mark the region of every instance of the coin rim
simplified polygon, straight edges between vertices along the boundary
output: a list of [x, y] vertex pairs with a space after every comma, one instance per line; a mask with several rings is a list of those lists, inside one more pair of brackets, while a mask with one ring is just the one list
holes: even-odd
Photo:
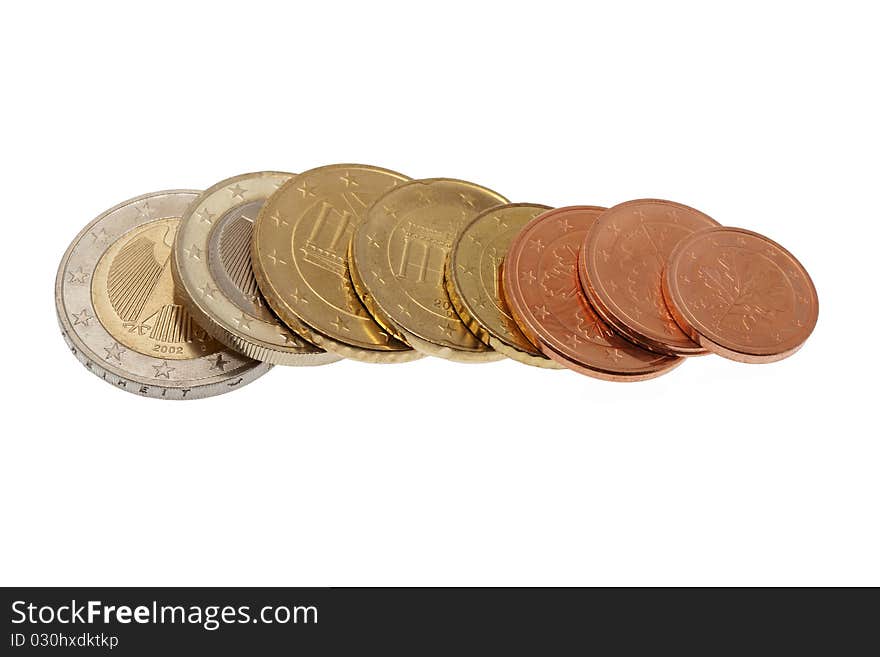
[[[799, 350], [814, 331], [818, 321], [819, 307], [818, 293], [808, 272], [801, 262], [789, 251], [777, 242], [759, 233], [744, 228], [720, 226], [705, 229], [692, 234], [678, 244], [671, 254], [663, 274], [662, 283], [663, 296], [675, 321], [690, 337], [710, 351], [731, 360], [748, 363], [768, 363], [780, 361], [790, 356]], [[697, 240], [711, 234], [720, 232], [745, 234], [765, 242], [778, 250], [792, 261], [801, 272], [809, 288], [812, 300], [811, 326], [804, 337], [797, 345], [775, 352], [772, 347], [760, 348], [751, 350], [744, 345], [725, 340], [724, 336], [707, 330], [701, 331], [699, 326], [704, 326], [687, 307], [676, 280], [678, 268], [685, 257], [685, 252]]]

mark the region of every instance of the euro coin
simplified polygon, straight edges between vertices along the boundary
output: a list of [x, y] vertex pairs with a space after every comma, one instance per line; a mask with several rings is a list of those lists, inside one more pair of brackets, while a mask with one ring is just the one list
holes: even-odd
[[603, 212], [603, 208], [588, 206], [574, 206], [552, 210], [535, 217], [513, 240], [503, 267], [503, 284], [506, 297], [513, 315], [523, 332], [550, 358], [567, 368], [597, 378], [616, 381], [635, 381], [653, 378], [665, 373], [681, 363], [681, 358], [658, 354], [639, 347], [620, 336], [596, 314], [583, 294], [577, 279], [577, 265], [578, 251], [587, 233]]
[[671, 312], [682, 330], [702, 346], [725, 357], [742, 362], [757, 363], [778, 361], [796, 352], [814, 330], [818, 317], [818, 297], [812, 281], [805, 268], [791, 253], [767, 237], [740, 228], [713, 228], [696, 233], [683, 240], [671, 254], [663, 280], [663, 291]]
[[473, 333], [489, 347], [517, 361], [534, 366], [559, 368], [558, 364], [544, 355], [521, 331], [512, 316], [503, 296], [501, 281], [501, 267], [511, 242], [526, 224], [536, 216], [550, 209], [548, 206], [524, 203], [497, 206], [483, 212], [466, 226], [453, 243], [446, 265], [446, 284], [450, 299], [459, 316]]
[[62, 332], [73, 354], [92, 372], [109, 383], [134, 394], [165, 399], [191, 399], [215, 395], [237, 389], [266, 373], [272, 367], [225, 347], [213, 339], [195, 320], [181, 300], [185, 293], [175, 285], [171, 272], [171, 254], [180, 219], [200, 193], [196, 191], [164, 191], [138, 197], [122, 203], [100, 215], [78, 234], [62, 258], [55, 284], [56, 307]]
[[500, 194], [466, 181], [437, 178], [410, 182], [397, 186], [379, 199], [368, 211], [366, 219], [355, 232], [351, 244], [352, 277], [356, 290], [372, 313], [383, 326], [422, 353], [464, 362], [485, 362], [503, 357], [481, 342], [467, 327], [453, 308], [444, 284], [445, 261], [454, 241], [463, 227], [484, 210], [508, 202]]
[[352, 233], [364, 218], [368, 209], [377, 198], [395, 186], [409, 179], [401, 174], [369, 165], [337, 164], [310, 170], [296, 176], [270, 197], [257, 218], [252, 245], [252, 251], [258, 283], [271, 307], [286, 324], [306, 339], [337, 355], [369, 362], [402, 362], [418, 358], [422, 355], [395, 338], [375, 321], [353, 288], [349, 273], [348, 248]]
[[681, 330], [667, 309], [661, 290], [662, 273], [671, 252], [680, 241], [697, 230], [718, 225], [710, 216], [684, 205], [664, 200], [644, 199], [622, 203], [605, 211], [589, 232], [580, 251], [579, 272], [584, 291], [595, 309], [609, 325], [635, 343], [659, 353], [674, 355], [697, 355], [707, 352]]
[[200, 324], [217, 340], [255, 359], [275, 364], [292, 365], [317, 365], [333, 362], [339, 359], [294, 334], [271, 312], [258, 288], [251, 261], [251, 240], [255, 220], [266, 199], [287, 181], [293, 174], [278, 172], [260, 172], [241, 175], [221, 181], [201, 194], [191, 205], [182, 217], [172, 256], [172, 272], [178, 285], [183, 289], [187, 307]]

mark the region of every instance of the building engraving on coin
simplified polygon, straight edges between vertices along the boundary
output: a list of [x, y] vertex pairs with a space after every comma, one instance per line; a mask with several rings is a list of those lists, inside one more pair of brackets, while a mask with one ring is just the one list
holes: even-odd
[[171, 255], [180, 217], [199, 193], [190, 191], [170, 191], [151, 194], [124, 202], [99, 216], [77, 236], [63, 257], [56, 280], [56, 306], [63, 335], [73, 354], [91, 371], [106, 381], [135, 394], [166, 399], [190, 399], [215, 395], [240, 387], [267, 372], [272, 365], [257, 362], [224, 347], [209, 336], [191, 315], [182, 301], [183, 293], [174, 280], [171, 270]]
[[429, 179], [406, 183], [390, 191], [373, 205], [351, 242], [352, 274], [356, 289], [380, 322], [403, 335], [406, 341], [425, 354], [468, 362], [482, 362], [502, 357], [472, 334], [455, 310], [447, 292], [444, 279], [445, 263], [453, 243], [461, 230], [482, 211], [507, 202], [500, 194], [468, 182], [449, 179]]
[[315, 222], [311, 228], [302, 250], [305, 261], [323, 269], [329, 273], [343, 279], [347, 278], [347, 268], [345, 258], [347, 252], [351, 215], [348, 210], [339, 210], [335, 208], [327, 201], [322, 201]]
[[156, 220], [130, 232], [112, 244], [98, 262], [92, 281], [92, 299], [98, 319], [125, 347], [149, 356], [160, 356], [170, 359], [186, 359], [215, 353], [223, 347], [194, 322], [188, 310], [181, 302], [181, 291], [175, 287], [171, 272], [170, 257], [178, 220], [173, 218]]
[[407, 222], [402, 229], [403, 243], [400, 260], [396, 276], [400, 278], [408, 278], [417, 283], [431, 282], [436, 283], [442, 282], [444, 271], [444, 263], [452, 243], [452, 238], [447, 234], [429, 227]]
[[304, 171], [270, 197], [257, 220], [252, 245], [253, 259], [258, 283], [269, 305], [288, 326], [306, 339], [337, 355], [367, 362], [397, 363], [416, 359], [422, 356], [381, 326], [374, 318], [354, 289], [349, 270], [349, 245], [353, 233], [375, 200], [397, 185], [409, 180], [406, 176], [389, 170], [362, 164], [337, 164]]

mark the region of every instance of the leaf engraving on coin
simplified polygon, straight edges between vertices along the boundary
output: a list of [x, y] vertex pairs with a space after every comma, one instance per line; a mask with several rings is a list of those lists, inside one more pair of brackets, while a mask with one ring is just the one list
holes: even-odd
[[698, 277], [711, 293], [705, 301], [712, 309], [716, 328], [723, 326], [733, 329], [749, 332], [762, 323], [772, 322], [778, 313], [788, 311], [791, 306], [791, 290], [780, 270], [761, 256], [731, 249], [721, 252], [713, 264], [699, 266]]

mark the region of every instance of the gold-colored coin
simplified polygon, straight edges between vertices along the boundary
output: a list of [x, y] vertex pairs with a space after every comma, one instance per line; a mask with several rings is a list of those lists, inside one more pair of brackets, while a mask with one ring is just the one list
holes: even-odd
[[257, 219], [251, 249], [257, 281], [270, 306], [289, 327], [310, 341], [333, 353], [368, 362], [402, 362], [416, 359], [422, 356], [377, 324], [354, 290], [349, 276], [348, 247], [352, 234], [376, 199], [395, 186], [409, 180], [401, 174], [368, 165], [339, 164], [317, 168], [298, 175], [280, 188], [264, 205]]
[[182, 218], [173, 250], [172, 269], [175, 279], [184, 292], [186, 305], [202, 326], [217, 340], [255, 359], [275, 364], [292, 365], [321, 365], [339, 360], [338, 356], [326, 352], [294, 334], [273, 315], [259, 291], [251, 262], [251, 239], [255, 220], [266, 199], [294, 175], [278, 172], [257, 172], [238, 176], [221, 181], [200, 195], [192, 204]]
[[531, 365], [556, 369], [561, 367], [546, 356], [521, 332], [503, 298], [501, 286], [501, 266], [512, 240], [529, 221], [551, 208], [538, 204], [518, 203], [494, 207], [483, 212], [467, 225], [453, 243], [446, 265], [446, 287], [455, 310], [471, 331], [491, 348], [515, 360]]
[[493, 191], [465, 181], [438, 178], [409, 182], [396, 187], [379, 199], [370, 209], [365, 220], [356, 231], [351, 243], [352, 278], [356, 289], [366, 305], [382, 325], [422, 353], [465, 362], [485, 362], [504, 357], [479, 340], [466, 326], [453, 308], [444, 284], [445, 261], [453, 242], [463, 227], [484, 210], [508, 201]]

